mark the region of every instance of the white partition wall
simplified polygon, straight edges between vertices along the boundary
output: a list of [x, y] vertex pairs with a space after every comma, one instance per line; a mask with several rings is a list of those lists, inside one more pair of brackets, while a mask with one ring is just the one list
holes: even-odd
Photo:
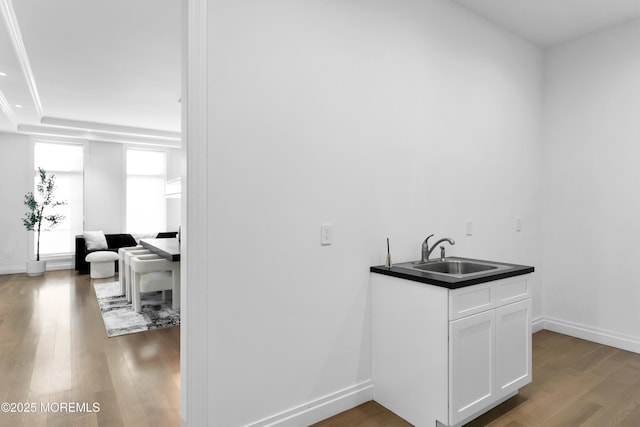
[[544, 111], [544, 229], [544, 303], [545, 327], [561, 332], [640, 353], [640, 289], [635, 278], [630, 278], [627, 262], [640, 258], [640, 248], [637, 243], [639, 232], [640, 200], [637, 196], [640, 165], [638, 113], [640, 109], [640, 89], [638, 83], [640, 68], [640, 21], [634, 20], [546, 50], [545, 62]]
[[29, 137], [21, 135], [0, 132], [0, 183], [0, 197], [2, 205], [0, 209], [0, 274], [7, 274], [23, 272], [25, 268], [25, 262], [27, 258], [28, 234], [23, 227], [21, 219], [24, 215], [26, 210], [23, 204], [24, 196], [28, 191], [32, 191], [33, 184], [27, 172], [32, 168], [29, 159]]
[[[394, 261], [416, 259], [422, 239], [431, 232], [454, 238], [457, 243], [448, 253], [538, 265], [539, 251], [539, 180], [540, 53], [537, 48], [499, 29], [450, 2], [432, 1], [281, 1], [207, 2], [207, 8], [189, 10], [189, 66], [188, 78], [206, 77], [187, 92], [207, 97], [187, 102], [188, 114], [198, 115], [186, 132], [205, 132], [187, 135], [189, 237], [189, 280], [187, 321], [201, 320], [188, 325], [184, 419], [191, 425], [307, 425], [371, 397], [369, 265], [384, 263], [385, 238], [390, 236]], [[333, 244], [321, 246], [319, 236], [321, 223], [333, 223]], [[539, 285], [533, 277], [535, 313], [539, 313]], [[465, 220], [474, 219], [474, 236], [465, 236]], [[522, 217], [522, 231], [516, 232], [517, 217]], [[202, 32], [191, 32], [194, 22]]]

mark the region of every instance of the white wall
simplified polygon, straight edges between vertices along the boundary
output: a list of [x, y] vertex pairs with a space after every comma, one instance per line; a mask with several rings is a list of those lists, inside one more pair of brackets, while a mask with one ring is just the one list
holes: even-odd
[[22, 135], [7, 133], [0, 133], [0, 246], [0, 274], [6, 274], [24, 271], [27, 257], [27, 239], [30, 235], [23, 226], [21, 220], [26, 212], [26, 208], [23, 203], [25, 194], [33, 189], [32, 185], [29, 181], [29, 174], [25, 172], [31, 169], [29, 159], [29, 138]]
[[590, 339], [640, 351], [640, 282], [633, 270], [640, 256], [638, 241], [640, 234], [640, 191], [638, 187], [640, 180], [640, 48], [640, 21], [636, 21], [550, 49], [546, 54], [544, 98], [545, 123], [544, 152], [544, 314], [549, 320], [547, 327]]
[[[206, 286], [208, 325], [193, 325], [209, 339], [209, 425], [242, 426], [370, 380], [369, 266], [382, 263], [386, 236], [390, 237], [394, 262], [418, 259], [421, 241], [430, 233], [455, 238], [457, 245], [447, 249], [449, 254], [528, 264], [539, 267], [540, 201], [539, 187], [540, 52], [534, 47], [502, 31], [449, 2], [436, 0], [370, 1], [256, 1], [208, 3], [208, 193], [193, 196], [207, 198], [209, 252], [197, 268], [205, 269], [210, 279]], [[320, 247], [319, 223], [334, 223], [334, 245]], [[538, 275], [534, 277], [535, 315], [541, 315]], [[464, 235], [465, 219], [473, 219], [475, 232], [470, 238]], [[523, 232], [515, 233], [515, 217], [523, 217]]]
[[101, 230], [107, 233], [124, 233], [125, 207], [125, 185], [124, 146], [120, 144], [93, 141], [86, 144], [85, 165], [85, 171], [84, 175], [85, 181], [85, 200], [84, 205], [85, 213], [84, 230]]

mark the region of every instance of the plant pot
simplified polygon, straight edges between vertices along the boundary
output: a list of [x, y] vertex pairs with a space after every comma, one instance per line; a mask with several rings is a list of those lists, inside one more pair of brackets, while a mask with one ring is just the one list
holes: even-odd
[[46, 261], [27, 261], [26, 264], [26, 271], [28, 276], [39, 276], [43, 275], [46, 269]]

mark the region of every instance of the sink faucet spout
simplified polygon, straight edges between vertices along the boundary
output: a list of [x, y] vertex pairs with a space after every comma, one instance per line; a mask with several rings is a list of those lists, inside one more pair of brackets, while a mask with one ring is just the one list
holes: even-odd
[[455, 241], [450, 238], [445, 238], [441, 239], [436, 242], [429, 248], [428, 240], [434, 235], [432, 234], [427, 237], [422, 244], [421, 258], [421, 262], [425, 262], [429, 261], [430, 256], [433, 251], [440, 243], [447, 242], [451, 245], [455, 245]]

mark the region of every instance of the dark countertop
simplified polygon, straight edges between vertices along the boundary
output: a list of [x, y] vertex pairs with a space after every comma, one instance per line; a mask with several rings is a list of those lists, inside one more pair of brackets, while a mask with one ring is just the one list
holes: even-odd
[[470, 275], [466, 277], [458, 277], [424, 271], [411, 270], [400, 266], [394, 265], [390, 268], [383, 265], [370, 267], [370, 272], [396, 277], [403, 279], [419, 282], [451, 289], [455, 289], [487, 282], [526, 274], [534, 272], [534, 267], [493, 261], [472, 259], [455, 257], [447, 257], [447, 259], [475, 262], [495, 264], [508, 267], [498, 271], [489, 271]]
[[140, 240], [140, 244], [145, 248], [171, 261], [180, 261], [180, 246], [177, 238], [156, 238], [154, 239], [144, 239]]

